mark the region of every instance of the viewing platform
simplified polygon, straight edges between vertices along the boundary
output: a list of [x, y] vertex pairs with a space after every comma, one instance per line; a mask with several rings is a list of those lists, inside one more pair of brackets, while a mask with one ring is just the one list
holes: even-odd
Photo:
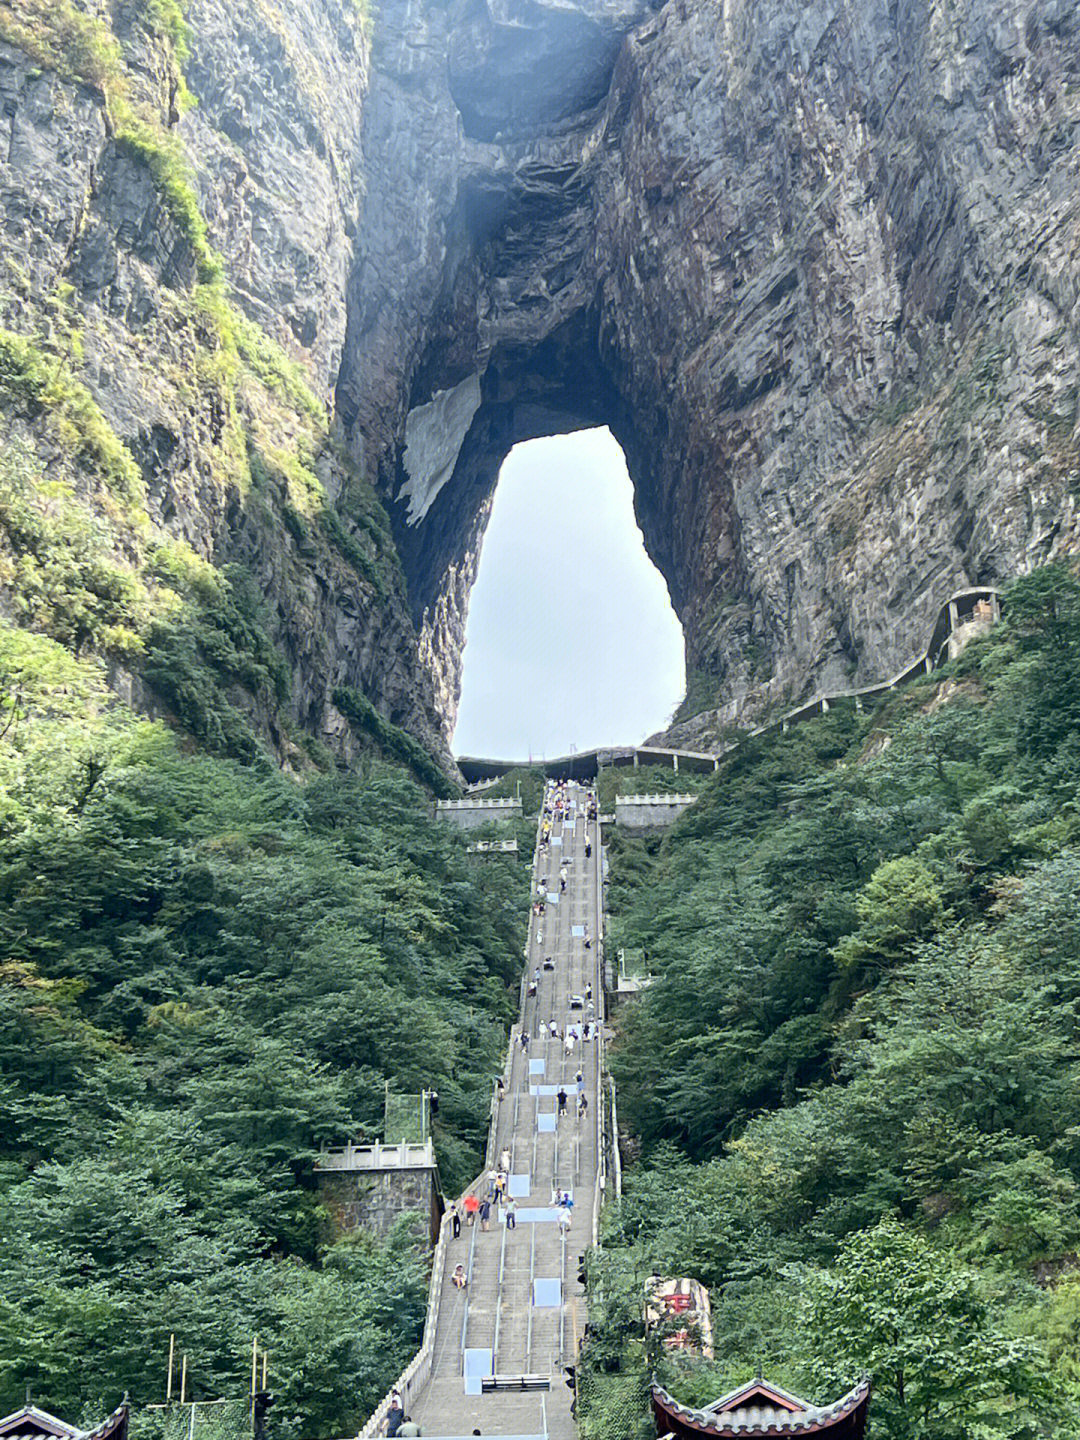
[[649, 967], [647, 955], [641, 950], [629, 951], [619, 950], [614, 968], [610, 961], [606, 961], [606, 982], [612, 1001], [616, 1003], [639, 994], [654, 982], [654, 977]]
[[384, 1107], [384, 1140], [323, 1149], [313, 1166], [320, 1197], [327, 1212], [332, 1233], [342, 1236], [362, 1229], [386, 1236], [403, 1213], [418, 1213], [427, 1216], [430, 1245], [436, 1246], [443, 1212], [443, 1203], [430, 1119], [437, 1105], [437, 1094], [431, 1090], [412, 1095], [393, 1094], [387, 1084]]
[[369, 1171], [393, 1169], [435, 1168], [434, 1144], [430, 1139], [423, 1143], [401, 1142], [397, 1144], [374, 1143], [365, 1145], [347, 1145], [341, 1148], [322, 1151], [314, 1167], [316, 1173], [335, 1171]]
[[523, 805], [520, 798], [471, 798], [435, 801], [435, 818], [450, 822], [462, 829], [471, 829], [490, 823], [523, 818]]
[[615, 823], [618, 827], [629, 830], [647, 830], [663, 828], [673, 823], [698, 798], [692, 794], [659, 793], [655, 794], [631, 794], [615, 797]]

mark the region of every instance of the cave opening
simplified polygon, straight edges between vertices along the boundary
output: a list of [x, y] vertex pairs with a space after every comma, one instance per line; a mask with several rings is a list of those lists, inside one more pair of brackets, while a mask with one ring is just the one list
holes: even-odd
[[550, 436], [515, 444], [501, 468], [469, 606], [460, 705], [454, 739], [456, 754], [514, 759], [550, 757], [597, 745], [634, 744], [666, 725], [685, 692], [683, 633], [663, 578], [647, 554], [634, 511], [633, 490], [622, 449], [606, 427]]

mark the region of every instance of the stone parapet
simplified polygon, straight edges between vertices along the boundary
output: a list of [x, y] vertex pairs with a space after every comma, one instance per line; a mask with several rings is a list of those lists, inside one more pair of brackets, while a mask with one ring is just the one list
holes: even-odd
[[499, 798], [493, 799], [469, 798], [458, 800], [442, 800], [436, 802], [435, 812], [436, 818], [447, 821], [462, 829], [472, 829], [496, 821], [523, 819], [523, 806], [520, 798]]
[[615, 824], [626, 829], [649, 829], [665, 827], [673, 823], [698, 798], [691, 794], [650, 794], [618, 796], [615, 801]]
[[442, 1207], [434, 1147], [430, 1140], [424, 1143], [350, 1145], [321, 1153], [315, 1167], [320, 1196], [329, 1216], [333, 1234], [342, 1235], [365, 1230], [385, 1237], [400, 1216], [409, 1212], [421, 1212], [428, 1224], [432, 1245], [437, 1240]]

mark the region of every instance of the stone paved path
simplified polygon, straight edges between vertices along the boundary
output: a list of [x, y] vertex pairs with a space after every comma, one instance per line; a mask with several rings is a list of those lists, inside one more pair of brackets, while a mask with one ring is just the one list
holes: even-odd
[[[425, 1436], [535, 1436], [546, 1434], [553, 1440], [573, 1440], [575, 1432], [563, 1367], [573, 1363], [585, 1319], [584, 1299], [577, 1277], [580, 1256], [593, 1240], [598, 1158], [599, 1043], [579, 1041], [568, 1055], [563, 1040], [539, 1039], [539, 1021], [583, 1025], [587, 1012], [571, 1006], [571, 996], [584, 996], [590, 982], [598, 1011], [601, 993], [597, 940], [600, 848], [597, 823], [586, 821], [585, 788], [567, 786], [569, 820], [553, 822], [550, 846], [534, 857], [533, 890], [545, 876], [551, 891], [559, 893], [561, 862], [566, 862], [567, 884], [557, 903], [548, 903], [545, 917], [531, 917], [526, 975], [541, 970], [537, 997], [524, 999], [519, 1031], [515, 1031], [509, 1086], [495, 1119], [494, 1157], [509, 1149], [519, 1191], [517, 1229], [507, 1230], [500, 1215], [487, 1233], [464, 1226], [461, 1238], [448, 1247], [431, 1382], [411, 1406]], [[550, 1391], [467, 1393], [463, 1375], [467, 1351], [492, 1351], [491, 1373], [502, 1379], [529, 1374], [550, 1377]], [[574, 1200], [570, 1234], [561, 1235], [552, 1203], [554, 1190], [571, 1190]], [[554, 1094], [542, 1092], [563, 1085], [568, 1093], [567, 1114], [549, 1130], [558, 1105]], [[589, 1107], [584, 1118], [576, 1116], [575, 1077], [580, 1068]], [[450, 1274], [459, 1262], [465, 1266], [470, 1282], [463, 1292], [450, 1285]], [[521, 1029], [531, 1038], [527, 1053], [518, 1039]], [[592, 840], [592, 858], [585, 860], [586, 839]], [[554, 960], [554, 970], [542, 969], [545, 956]], [[484, 1354], [474, 1362], [487, 1373]], [[586, 949], [584, 927], [593, 943]]]

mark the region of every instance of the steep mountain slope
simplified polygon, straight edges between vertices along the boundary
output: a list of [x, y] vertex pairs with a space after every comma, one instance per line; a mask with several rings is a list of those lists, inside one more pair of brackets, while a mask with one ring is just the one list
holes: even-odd
[[[788, 731], [746, 740], [705, 783], [698, 802], [664, 838], [613, 837], [610, 944], [647, 957], [653, 983], [617, 1013], [612, 1059], [627, 1166], [623, 1201], [608, 1208], [604, 1250], [590, 1258], [590, 1337], [579, 1368], [578, 1411], [585, 1440], [629, 1440], [649, 1433], [646, 1382], [655, 1367], [681, 1401], [700, 1404], [764, 1369], [775, 1381], [825, 1401], [868, 1372], [874, 1381], [869, 1432], [875, 1440], [1071, 1437], [1078, 1432], [1080, 1374], [1075, 1359], [1080, 1297], [1080, 1161], [1075, 1120], [1080, 874], [1080, 584], [1051, 567], [1011, 588], [1006, 623], [939, 674], [915, 681], [861, 712], [850, 702]], [[642, 1286], [648, 1274], [695, 1276], [710, 1288], [716, 1365], [642, 1330]]]
[[465, 836], [432, 818], [428, 794], [399, 771], [364, 757], [345, 773], [308, 776], [304, 785], [268, 764], [191, 753], [162, 722], [141, 719], [107, 689], [100, 661], [74, 658], [58, 642], [0, 623], [0, 1311], [0, 1409], [20, 1406], [28, 1386], [46, 1408], [76, 1416], [130, 1392], [142, 1440], [160, 1434], [142, 1407], [161, 1400], [170, 1333], [188, 1359], [187, 1398], [243, 1400], [253, 1333], [268, 1351], [278, 1436], [352, 1435], [417, 1345], [426, 1307], [427, 1218], [405, 1217], [387, 1246], [364, 1234], [334, 1235], [314, 1179], [319, 1148], [383, 1138], [384, 1085], [398, 1096], [440, 1090], [434, 1136], [444, 1185], [453, 1194], [480, 1166], [494, 1074], [515, 1008], [529, 886], [528, 855], [468, 856]]
[[[336, 686], [357, 690], [446, 760], [439, 719], [418, 666], [401, 573], [383, 509], [333, 436], [331, 400], [345, 326], [345, 288], [362, 179], [357, 137], [367, 72], [364, 24], [350, 5], [198, 7], [186, 21], [175, 3], [76, 5], [17, 0], [0, 8], [0, 78], [7, 132], [0, 210], [0, 395], [8, 436], [26, 439], [31, 451], [5, 449], [1, 594], [6, 612], [82, 651], [94, 649], [108, 658], [115, 686], [143, 709], [173, 717], [213, 749], [244, 755], [262, 738], [285, 764], [304, 765], [303, 743], [354, 754], [358, 743], [331, 697]], [[48, 556], [60, 547], [68, 563], [50, 570]]]

